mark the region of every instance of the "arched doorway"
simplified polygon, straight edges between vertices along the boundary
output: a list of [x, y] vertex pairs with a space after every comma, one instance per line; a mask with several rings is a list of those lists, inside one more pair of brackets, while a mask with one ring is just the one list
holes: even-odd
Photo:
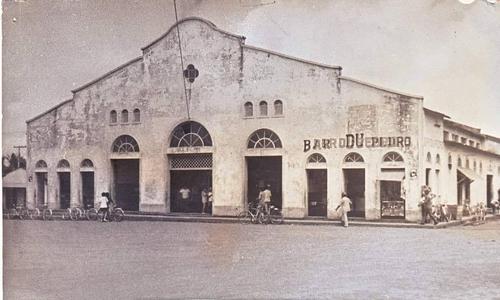
[[[205, 188], [207, 192], [212, 186], [212, 140], [208, 130], [198, 122], [188, 121], [177, 125], [172, 132], [169, 145], [170, 151], [168, 156], [170, 175], [170, 212], [193, 213], [201, 213], [203, 208], [202, 197], [202, 192]], [[207, 212], [211, 212], [209, 207]]]
[[81, 185], [81, 190], [82, 204], [84, 208], [93, 207], [95, 199], [94, 176], [94, 167], [93, 162], [89, 159], [85, 159], [80, 163]]
[[380, 186], [381, 216], [383, 218], [398, 218], [405, 219], [405, 194], [404, 190], [405, 180], [405, 170], [403, 157], [398, 152], [389, 152], [384, 155], [382, 162]]
[[121, 135], [112, 143], [112, 158], [111, 160], [113, 172], [113, 190], [112, 192], [117, 205], [126, 210], [135, 211], [139, 210], [140, 195], [139, 182], [139, 146], [136, 140], [132, 136], [126, 135]]
[[59, 200], [59, 209], [65, 209], [70, 207], [71, 191], [71, 176], [70, 165], [68, 161], [63, 159], [58, 162], [57, 167], [57, 172], [59, 184], [58, 192]]
[[43, 160], [39, 160], [35, 165], [35, 207], [41, 208], [45, 205], [48, 205], [48, 200], [47, 195], [48, 191], [47, 187], [48, 179], [48, 170], [46, 162]]
[[247, 165], [247, 201], [256, 201], [260, 191], [268, 187], [272, 193], [271, 204], [282, 209], [282, 155], [276, 151], [282, 148], [282, 144], [278, 135], [269, 129], [260, 129], [253, 132], [249, 137], [247, 144], [246, 167]]
[[364, 161], [363, 157], [359, 154], [355, 152], [351, 152], [344, 157], [343, 165], [344, 185], [344, 190], [352, 202], [352, 207], [350, 215], [354, 217], [365, 217], [365, 174]]
[[307, 199], [308, 211], [308, 216], [316, 216], [327, 217], [327, 171], [326, 160], [322, 154], [314, 153], [307, 158], [306, 170], [308, 187]]

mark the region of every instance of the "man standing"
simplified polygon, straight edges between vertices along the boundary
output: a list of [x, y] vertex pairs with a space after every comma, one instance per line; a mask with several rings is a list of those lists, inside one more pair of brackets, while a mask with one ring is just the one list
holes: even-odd
[[108, 222], [107, 218], [108, 216], [108, 200], [107, 193], [105, 192], [103, 192], [99, 200], [99, 213], [103, 212], [102, 213], [101, 223], [102, 222]]
[[341, 220], [343, 224], [344, 227], [348, 227], [348, 218], [347, 213], [350, 212], [352, 203], [350, 199], [348, 198], [346, 193], [342, 192], [341, 196], [342, 196], [340, 203], [337, 207], [336, 209], [341, 216]]
[[271, 200], [272, 194], [270, 190], [271, 185], [267, 184], [266, 188], [261, 192], [259, 196], [262, 198], [260, 200], [264, 206], [266, 213], [269, 214], [269, 207]]
[[426, 221], [427, 216], [429, 216], [432, 221], [434, 221], [433, 222], [435, 226], [438, 222], [434, 215], [432, 213], [432, 200], [435, 196], [435, 195], [431, 193], [431, 191], [430, 187], [426, 186], [425, 185], [422, 189], [422, 199], [420, 204], [422, 209], [422, 217], [421, 224], [424, 225]]

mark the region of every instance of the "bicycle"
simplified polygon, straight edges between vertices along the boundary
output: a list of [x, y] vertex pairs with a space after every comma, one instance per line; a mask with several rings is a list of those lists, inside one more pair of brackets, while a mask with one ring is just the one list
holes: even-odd
[[43, 210], [42, 208], [41, 212], [39, 208], [35, 208], [34, 210], [29, 211], [29, 215], [30, 219], [34, 220], [40, 218], [44, 220], [52, 220], [53, 214], [52, 210], [48, 208], [48, 206], [47, 205], [43, 205]]
[[259, 219], [259, 223], [264, 224], [281, 224], [284, 222], [284, 218], [280, 209], [272, 205], [269, 208], [269, 212], [268, 212], [264, 210], [261, 215], [261, 219]]
[[[118, 207], [114, 207], [113, 209], [109, 208], [108, 219], [110, 221], [121, 222], [124, 218], [125, 215], [123, 209]], [[102, 220], [103, 218], [104, 211], [98, 211], [98, 218], [95, 220]]]
[[79, 207], [72, 208], [72, 212], [71, 216], [72, 220], [80, 220], [85, 219], [94, 221], [98, 219], [98, 213], [97, 209], [93, 208], [92, 205], [87, 205], [87, 209]]
[[246, 211], [244, 211], [238, 215], [238, 219], [241, 224], [246, 224], [250, 223], [257, 224], [255, 223], [264, 224], [282, 224], [284, 221], [284, 219], [280, 209], [272, 205], [271, 205], [269, 209], [269, 213], [265, 210], [263, 206], [258, 205], [251, 203]]
[[26, 207], [22, 206], [20, 206], [12, 205], [12, 206], [11, 210], [10, 208], [7, 215], [8, 219], [13, 219], [16, 217], [17, 217], [21, 220], [22, 220], [29, 217], [29, 211]]
[[259, 206], [258, 206], [253, 203], [249, 203], [249, 207], [238, 215], [238, 219], [241, 224], [247, 224], [251, 222], [251, 223], [255, 224], [259, 222], [260, 217], [262, 214], [262, 212]]
[[70, 208], [68, 208], [64, 210], [61, 216], [62, 220], [74, 220], [72, 216], [72, 209]]

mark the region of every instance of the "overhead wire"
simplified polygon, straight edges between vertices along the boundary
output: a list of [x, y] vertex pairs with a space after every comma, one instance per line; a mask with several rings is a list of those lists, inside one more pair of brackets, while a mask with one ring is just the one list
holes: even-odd
[[176, 23], [177, 35], [178, 39], [180, 56], [181, 64], [181, 72], [184, 89], [184, 94], [186, 105], [187, 115], [189, 121], [190, 119], [190, 109], [189, 105], [190, 105], [188, 98], [186, 83], [186, 81], [184, 77], [184, 65], [182, 49], [180, 33], [178, 21], [178, 16], [177, 9], [176, 0], [173, 0], [174, 6], [175, 15]]

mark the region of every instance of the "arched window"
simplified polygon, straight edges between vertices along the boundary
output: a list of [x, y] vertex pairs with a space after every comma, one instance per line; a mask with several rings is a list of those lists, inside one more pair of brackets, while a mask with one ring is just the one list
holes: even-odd
[[431, 163], [432, 157], [431, 158], [431, 154], [429, 151], [427, 154], [427, 162]]
[[479, 164], [479, 171], [481, 174], [483, 170], [483, 166], [481, 161]]
[[81, 162], [80, 167], [85, 168], [92, 168], [94, 167], [93, 162], [89, 159], [85, 159]]
[[462, 167], [462, 161], [460, 156], [459, 155], [457, 163], [458, 167]]
[[246, 102], [244, 106], [245, 112], [245, 117], [249, 117], [253, 116], [253, 104], [250, 102]]
[[474, 159], [473, 164], [473, 168], [475, 172], [477, 169], [477, 163]]
[[281, 142], [277, 134], [276, 134], [272, 131], [268, 129], [260, 129], [256, 131], [250, 136], [247, 146], [249, 148], [281, 148], [282, 146]]
[[136, 108], [135, 110], [134, 108], [133, 115], [133, 122], [140, 122], [141, 120], [140, 110]]
[[110, 123], [116, 123], [117, 121], [117, 112], [114, 110], [113, 109], [110, 113]]
[[282, 115], [283, 113], [283, 104], [281, 100], [276, 100], [274, 103], [274, 114], [277, 115]]
[[260, 115], [263, 116], [267, 116], [268, 112], [267, 102], [265, 101], [261, 101], [259, 105], [260, 111]]
[[47, 168], [47, 165], [45, 161], [44, 160], [40, 160], [36, 163], [35, 167], [38, 168]]
[[467, 157], [466, 162], [466, 166], [465, 166], [468, 170], [470, 167], [469, 160]]
[[128, 112], [125, 108], [123, 111], [122, 109], [121, 116], [121, 122], [124, 123], [128, 123]]
[[205, 127], [198, 123], [193, 121], [189, 121], [181, 124], [176, 127], [173, 132], [170, 143], [170, 147], [195, 147], [212, 146], [212, 142], [211, 137], [209, 133]]
[[354, 152], [350, 152], [352, 153], [347, 154], [344, 159], [344, 162], [347, 163], [360, 162], [364, 162], [364, 161], [363, 157], [359, 154]]
[[66, 159], [63, 159], [59, 161], [57, 165], [57, 168], [70, 168], [70, 164], [69, 163]]
[[326, 160], [324, 156], [318, 153], [312, 153], [308, 158], [307, 162], [310, 163], [326, 163]]
[[440, 164], [440, 155], [438, 154], [436, 154], [436, 156], [435, 160], [436, 164]]
[[383, 162], [404, 162], [404, 160], [402, 156], [399, 153], [395, 152], [390, 152], [386, 154], [385, 154], [383, 158]]
[[122, 135], [117, 138], [114, 142], [112, 148], [112, 152], [122, 153], [139, 152], [139, 147], [137, 141], [132, 137], [128, 135]]

